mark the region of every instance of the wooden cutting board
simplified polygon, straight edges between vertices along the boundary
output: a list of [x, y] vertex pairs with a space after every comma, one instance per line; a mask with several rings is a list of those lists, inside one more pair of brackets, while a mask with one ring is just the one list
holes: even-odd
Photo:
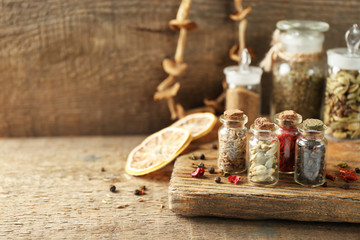
[[[217, 170], [217, 150], [212, 149], [212, 144], [217, 143], [215, 139], [213, 142], [195, 144], [194, 151], [180, 157], [176, 161], [172, 175], [169, 190], [169, 206], [171, 210], [178, 214], [186, 216], [213, 216], [252, 219], [284, 219], [300, 221], [350, 222], [360, 223], [360, 180], [349, 184], [349, 189], [343, 189], [346, 182], [338, 177], [338, 170], [337, 163], [346, 162], [352, 167], [360, 167], [360, 142], [337, 142], [329, 141], [327, 161], [327, 168], [329, 173], [337, 177], [336, 181], [327, 180], [327, 187], [320, 187], [314, 188], [301, 186], [295, 183], [292, 175], [281, 174], [278, 184], [272, 187], [261, 187], [248, 184], [245, 173], [241, 175], [243, 177], [241, 183], [237, 185], [228, 182], [226, 177], [222, 177], [222, 183], [218, 184], [213, 180], [221, 174], [209, 174], [208, 168], [213, 167]], [[189, 175], [194, 169], [191, 163], [197, 163], [204, 162], [206, 169], [205, 175], [201, 178], [193, 178]], [[197, 156], [198, 160], [190, 160], [191, 153]], [[206, 160], [199, 160], [200, 154], [205, 154]]]

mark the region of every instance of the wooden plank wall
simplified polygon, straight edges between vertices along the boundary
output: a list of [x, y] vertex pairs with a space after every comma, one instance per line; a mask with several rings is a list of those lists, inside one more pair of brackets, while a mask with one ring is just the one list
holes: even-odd
[[[178, 34], [169, 30], [167, 22], [175, 16], [180, 0], [97, 0], [47, 1], [1, 0], [0, 7], [0, 136], [84, 135], [149, 133], [159, 129], [170, 123], [166, 102], [153, 102], [152, 97], [158, 83], [166, 77], [161, 67], [162, 58], [173, 56]], [[237, 32], [236, 26], [227, 16], [234, 11], [232, 0], [193, 0], [190, 17], [199, 25], [199, 29], [189, 34], [184, 60], [189, 64], [188, 72], [180, 79], [182, 86], [177, 99], [187, 108], [201, 106], [203, 97], [214, 98], [221, 92], [222, 71], [224, 67], [232, 64], [228, 57], [228, 49], [236, 42]], [[248, 19], [247, 44], [255, 50], [257, 57], [253, 62], [258, 63], [268, 49], [271, 35], [277, 21], [283, 19], [311, 19], [327, 21], [331, 26], [331, 30], [327, 33], [326, 47], [345, 46], [343, 34], [354, 23], [360, 24], [360, 0], [271, 0], [244, 1], [244, 5], [251, 5], [254, 9]], [[263, 112], [267, 113], [270, 87], [268, 76], [264, 76], [263, 85]]]

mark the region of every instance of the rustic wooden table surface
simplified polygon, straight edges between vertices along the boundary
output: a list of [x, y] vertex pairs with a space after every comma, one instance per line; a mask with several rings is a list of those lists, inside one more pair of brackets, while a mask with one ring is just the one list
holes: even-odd
[[[124, 167], [127, 154], [146, 136], [122, 136], [118, 137], [79, 137], [4, 139], [0, 141], [0, 239], [157, 239], [327, 239], [360, 239], [360, 224], [298, 222], [269, 220], [261, 221], [215, 218], [189, 218], [177, 216], [168, 209], [168, 187], [173, 165], [172, 163], [164, 169], [143, 177], [132, 177], [124, 173]], [[136, 196], [132, 193], [139, 185], [146, 185], [148, 190], [144, 196]], [[108, 190], [111, 183], [116, 185], [118, 192], [113, 193]]]

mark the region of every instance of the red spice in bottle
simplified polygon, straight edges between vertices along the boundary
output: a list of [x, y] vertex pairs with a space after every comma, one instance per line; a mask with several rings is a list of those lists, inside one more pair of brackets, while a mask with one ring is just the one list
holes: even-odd
[[296, 127], [284, 128], [286, 127], [280, 127], [277, 133], [277, 136], [279, 140], [280, 144], [280, 150], [279, 169], [282, 173], [283, 172], [289, 173], [294, 172], [295, 166], [295, 153], [296, 141], [299, 136], [299, 133]]
[[293, 173], [295, 169], [295, 157], [296, 141], [300, 134], [297, 128], [297, 124], [298, 124], [302, 121], [302, 117], [293, 110], [286, 110], [282, 112], [275, 115], [274, 118], [279, 127], [279, 129], [276, 134], [279, 140], [280, 144], [280, 151], [279, 168], [280, 172], [287, 173]]

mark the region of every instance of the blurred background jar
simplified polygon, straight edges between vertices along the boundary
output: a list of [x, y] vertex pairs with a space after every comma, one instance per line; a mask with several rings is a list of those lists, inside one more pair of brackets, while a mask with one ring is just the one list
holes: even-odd
[[296, 20], [284, 20], [277, 23], [278, 30], [274, 32], [273, 41], [275, 42], [271, 50], [274, 61], [272, 65], [272, 91], [270, 111], [272, 116], [278, 112], [291, 109], [302, 115], [304, 119], [309, 118], [320, 118], [321, 108], [325, 84], [325, 65], [322, 60], [323, 50], [323, 43], [325, 38], [323, 33], [329, 29], [329, 25], [325, 22]]
[[345, 33], [345, 38], [348, 48], [339, 48], [327, 50], [329, 70], [329, 75], [327, 79], [325, 98], [324, 121], [329, 127], [327, 133], [332, 137], [336, 139], [360, 139], [360, 54], [359, 50], [360, 40], [360, 29], [356, 23]]
[[225, 68], [224, 72], [226, 76], [226, 80], [228, 87], [226, 91], [226, 110], [233, 109], [240, 109], [245, 112], [248, 117], [247, 128], [251, 125], [258, 116], [260, 112], [261, 92], [261, 88], [260, 83], [263, 70], [260, 67], [250, 66], [251, 61], [251, 57], [246, 47], [242, 52], [240, 65], [236, 66], [230, 66]]

